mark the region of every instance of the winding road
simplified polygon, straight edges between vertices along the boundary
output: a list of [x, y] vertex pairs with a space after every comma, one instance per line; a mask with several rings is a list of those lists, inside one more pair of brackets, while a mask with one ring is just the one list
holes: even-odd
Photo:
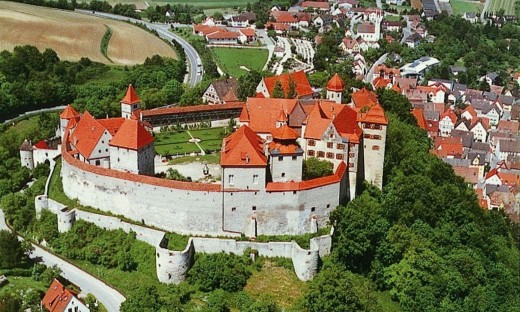
[[[56, 265], [61, 269], [63, 277], [81, 288], [81, 292], [85, 294], [90, 293], [94, 295], [105, 307], [110, 312], [118, 312], [121, 304], [126, 300], [124, 296], [116, 290], [110, 287], [105, 283], [86, 272], [56, 256], [48, 252], [33, 243], [32, 245], [34, 249], [30, 254], [30, 258], [37, 258], [41, 259], [42, 263], [49, 267]], [[0, 230], [10, 230], [5, 221], [4, 211], [0, 210]], [[20, 236], [19, 239], [23, 239]]]
[[76, 9], [76, 12], [84, 14], [117, 20], [127, 21], [144, 25], [149, 29], [157, 31], [158, 36], [169, 41], [175, 40], [182, 46], [186, 54], [188, 63], [187, 65], [188, 71], [187, 79], [185, 80], [190, 86], [194, 86], [202, 80], [203, 72], [203, 66], [199, 55], [195, 48], [184, 39], [177, 35], [170, 32], [170, 24], [156, 23], [151, 23], [124, 16], [100, 12], [95, 12], [88, 10], [80, 10]]

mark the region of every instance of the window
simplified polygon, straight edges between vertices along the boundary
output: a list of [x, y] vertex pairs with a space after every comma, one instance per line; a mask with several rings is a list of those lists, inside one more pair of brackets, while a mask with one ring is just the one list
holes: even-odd
[[367, 138], [371, 138], [371, 135], [370, 134], [366, 134], [366, 132], [363, 136], [363, 137], [369, 139]]
[[236, 207], [232, 207], [231, 211], [234, 212], [236, 211]]
[[311, 146], [315, 146], [316, 144], [315, 140], [310, 139], [309, 141], [308, 139], [308, 145]]
[[267, 138], [267, 140], [271, 141], [273, 139], [271, 135], [268, 135]]
[[278, 161], [283, 161], [283, 156], [279, 156], [278, 159]]
[[100, 150], [99, 148], [98, 153], [101, 153], [101, 149]]
[[334, 158], [334, 153], [329, 152], [326, 154], [327, 158], [332, 159]]
[[283, 179], [285, 177], [285, 173], [282, 173], [281, 176]]
[[332, 132], [330, 135], [329, 133], [329, 138], [334, 138], [334, 134]]
[[298, 191], [293, 191], [293, 194], [296, 194], [297, 192]]
[[292, 156], [292, 160], [295, 161], [297, 160], [297, 156]]
[[322, 151], [318, 151], [318, 152], [317, 156], [320, 157], [325, 157], [325, 153]]
[[315, 151], [313, 150], [308, 150], [308, 154], [307, 152], [308, 156], [314, 156], [315, 155]]
[[381, 148], [377, 145], [373, 145], [375, 146], [372, 146], [372, 150], [375, 150], [376, 151], [380, 149]]
[[349, 154], [349, 158], [353, 158], [355, 155], [355, 153], [351, 152]]
[[315, 212], [316, 208], [317, 207], [311, 207], [311, 212]]
[[256, 211], [257, 207], [256, 206], [252, 206], [252, 210], [255, 211]]
[[253, 184], [258, 184], [258, 175], [253, 175]]
[[333, 143], [331, 142], [327, 142], [327, 148], [333, 148]]
[[330, 204], [327, 204], [326, 208], [330, 208]]
[[379, 135], [374, 135], [372, 136], [374, 140], [381, 140], [381, 136]]
[[338, 143], [336, 147], [338, 148], [336, 149], [341, 149], [341, 150], [345, 149], [345, 144]]
[[234, 175], [229, 175], [228, 178], [228, 182], [230, 185], [234, 185]]
[[349, 167], [351, 168], [355, 166], [354, 165], [353, 163], [349, 163], [348, 166]]
[[336, 154], [336, 159], [341, 160], [343, 159], [343, 154]]
[[100, 166], [100, 160], [96, 160], [95, 163], [96, 166]]
[[355, 146], [355, 144], [353, 143], [349, 143], [349, 148], [354, 148]]

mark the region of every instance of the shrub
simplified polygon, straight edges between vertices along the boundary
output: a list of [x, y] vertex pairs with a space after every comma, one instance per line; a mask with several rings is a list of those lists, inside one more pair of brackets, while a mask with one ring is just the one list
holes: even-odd
[[303, 161], [303, 180], [308, 180], [326, 176], [332, 175], [333, 171], [333, 164], [326, 160], [320, 160], [314, 157], [311, 157]]
[[221, 253], [219, 254], [201, 254], [197, 256], [194, 266], [188, 273], [188, 279], [191, 284], [196, 285], [201, 291], [211, 291], [220, 288], [229, 292], [233, 292], [241, 290], [246, 284], [247, 280], [251, 274], [248, 270], [248, 266], [252, 261], [245, 256], [241, 257], [234, 255], [228, 255]]

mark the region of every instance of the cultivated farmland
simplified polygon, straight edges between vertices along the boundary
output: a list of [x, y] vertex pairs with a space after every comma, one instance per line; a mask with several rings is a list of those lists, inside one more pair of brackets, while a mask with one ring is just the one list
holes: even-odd
[[491, 2], [488, 8], [487, 12], [491, 13], [493, 12], [497, 12], [502, 9], [504, 9], [506, 15], [514, 15], [515, 13], [515, 3], [519, 1], [520, 0], [490, 0]]
[[[143, 63], [146, 58], [158, 54], [163, 56], [176, 58], [173, 48], [157, 37], [140, 28], [126, 23], [84, 15], [72, 12], [27, 5], [18, 3], [0, 1], [0, 50], [13, 50], [14, 46], [25, 45], [34, 45], [40, 49], [53, 48], [61, 59], [75, 61], [83, 57], [87, 57], [94, 61], [119, 65], [129, 65]], [[101, 40], [107, 29], [107, 25], [113, 32], [108, 44], [107, 54], [109, 59], [105, 58], [100, 50]]]

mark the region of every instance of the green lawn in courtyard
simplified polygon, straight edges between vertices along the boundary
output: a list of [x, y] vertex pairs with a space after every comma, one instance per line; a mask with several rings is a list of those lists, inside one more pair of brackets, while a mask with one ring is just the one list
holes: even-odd
[[[195, 143], [189, 143], [190, 136], [186, 130], [176, 132], [165, 132], [156, 134], [155, 139], [155, 149], [158, 154], [163, 155], [170, 154], [168, 155], [182, 154], [196, 152], [200, 152], [200, 150]], [[212, 150], [220, 150], [222, 139], [225, 135], [224, 128], [210, 128], [208, 129], [202, 129], [188, 130], [194, 138], [197, 138], [201, 140], [200, 145], [203, 149]]]
[[487, 12], [491, 13], [494, 12], [499, 12], [499, 10], [504, 9], [504, 14], [509, 15], [514, 15], [515, 13], [515, 8], [516, 2], [520, 1], [518, 0], [490, 0], [490, 4], [488, 8]]
[[254, 70], [261, 71], [267, 61], [268, 55], [268, 49], [242, 48], [211, 48], [215, 60], [220, 68], [226, 73], [233, 77], [237, 78], [247, 73], [249, 71], [240, 67], [242, 66], [250, 70]]

